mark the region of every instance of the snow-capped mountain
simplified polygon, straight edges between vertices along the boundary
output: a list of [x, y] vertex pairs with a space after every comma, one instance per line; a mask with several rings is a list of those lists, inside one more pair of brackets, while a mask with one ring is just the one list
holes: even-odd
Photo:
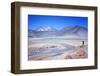
[[47, 26], [49, 27], [40, 27], [34, 30], [29, 30], [29, 32], [28, 36], [31, 37], [54, 37], [61, 36], [59, 37], [63, 36], [70, 37], [74, 37], [78, 38], [76, 37], [81, 38], [87, 38], [88, 34], [88, 32], [87, 28], [81, 26], [75, 25], [71, 26], [67, 26], [60, 30], [56, 30], [55, 28], [51, 27]]
[[48, 26], [46, 27], [40, 27], [35, 30], [37, 31], [56, 31], [56, 29], [52, 27]]
[[48, 26], [46, 27], [39, 27], [33, 30], [28, 30], [29, 33], [28, 34], [29, 37], [49, 37], [56, 36], [57, 30], [55, 28]]

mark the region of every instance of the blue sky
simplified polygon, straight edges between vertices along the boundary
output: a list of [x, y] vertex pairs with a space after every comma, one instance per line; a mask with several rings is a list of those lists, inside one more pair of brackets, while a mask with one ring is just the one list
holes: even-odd
[[81, 17], [67, 16], [58, 16], [44, 15], [28, 15], [28, 29], [35, 29], [42, 26], [45, 27], [49, 26], [59, 30], [67, 26], [77, 25], [82, 26], [87, 28], [88, 26], [88, 17]]

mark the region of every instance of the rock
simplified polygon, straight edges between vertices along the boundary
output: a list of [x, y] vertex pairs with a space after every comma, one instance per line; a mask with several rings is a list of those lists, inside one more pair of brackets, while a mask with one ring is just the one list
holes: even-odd
[[88, 56], [84, 49], [83, 45], [82, 47], [78, 47], [75, 49], [76, 50], [70, 53], [64, 53], [63, 57], [65, 58], [63, 59], [76, 59], [87, 58]]
[[82, 58], [87, 58], [87, 53], [85, 52], [84, 47], [77, 47], [75, 51], [71, 53], [71, 57], [72, 55], [74, 59], [76, 59], [79, 58], [77, 59]]
[[71, 55], [68, 53], [66, 53], [63, 55], [64, 59], [72, 59]]

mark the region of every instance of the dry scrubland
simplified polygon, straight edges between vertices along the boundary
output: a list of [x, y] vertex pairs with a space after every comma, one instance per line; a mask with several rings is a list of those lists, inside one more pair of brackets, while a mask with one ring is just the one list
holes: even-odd
[[[88, 56], [88, 49], [87, 51], [88, 47], [87, 49], [88, 43], [87, 45], [87, 40], [77, 39], [76, 40], [74, 39], [58, 38], [29, 38], [28, 43], [29, 41], [28, 46], [29, 44], [28, 49], [28, 60], [55, 60], [60, 59], [58, 60], [63, 59], [74, 59], [87, 58]], [[84, 45], [82, 45], [82, 41], [84, 41]]]

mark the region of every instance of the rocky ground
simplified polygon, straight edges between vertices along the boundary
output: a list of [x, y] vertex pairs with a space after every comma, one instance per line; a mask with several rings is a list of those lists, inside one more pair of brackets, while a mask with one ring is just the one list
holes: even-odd
[[88, 49], [87, 47], [88, 45], [86, 40], [84, 45], [82, 45], [82, 40], [73, 40], [59, 39], [34, 39], [36, 40], [32, 39], [29, 41], [28, 52], [28, 60], [55, 60], [70, 59], [81, 59], [86, 58], [88, 57], [88, 53], [87, 49]]
[[77, 47], [73, 52], [69, 53], [67, 52], [63, 54], [64, 59], [78, 59], [87, 58], [88, 56], [86, 51], [85, 53], [84, 46], [79, 46], [81, 47]]

